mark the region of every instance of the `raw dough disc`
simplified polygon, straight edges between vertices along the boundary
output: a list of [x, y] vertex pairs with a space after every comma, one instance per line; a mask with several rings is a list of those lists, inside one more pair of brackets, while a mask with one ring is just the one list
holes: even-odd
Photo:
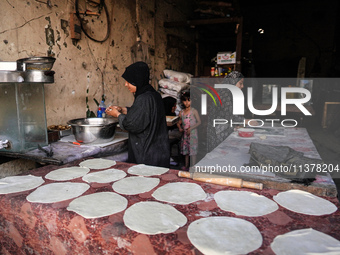
[[103, 169], [111, 167], [115, 165], [116, 165], [116, 161], [112, 160], [105, 159], [99, 158], [95, 158], [97, 159], [89, 159], [84, 161], [79, 164], [80, 166], [87, 167], [91, 169]]
[[58, 181], [63, 181], [70, 180], [81, 177], [90, 172], [90, 169], [86, 167], [81, 167], [76, 166], [72, 167], [68, 167], [59, 169], [52, 171], [45, 176], [46, 179]]
[[135, 175], [146, 176], [161, 175], [167, 172], [168, 172], [169, 169], [168, 168], [152, 166], [147, 165], [143, 164], [139, 164], [133, 166], [128, 169], [128, 173], [131, 174]]
[[72, 211], [82, 216], [87, 219], [98, 218], [111, 215], [117, 213], [126, 209], [128, 203], [127, 199], [120, 195], [113, 192], [98, 192], [100, 193], [95, 193], [88, 195], [82, 196], [73, 200], [66, 209]]
[[298, 213], [318, 216], [330, 214], [336, 211], [337, 207], [332, 203], [322, 198], [316, 196], [308, 192], [300, 190], [288, 190], [290, 191], [281, 192], [272, 198], [276, 201], [276, 202], [287, 209]]
[[204, 254], [247, 254], [259, 248], [262, 244], [262, 236], [256, 226], [246, 220], [230, 217], [209, 217], [207, 218], [202, 218], [193, 222], [189, 225], [187, 233], [190, 241], [196, 248]]
[[236, 215], [249, 216], [253, 216], [253, 217], [266, 215], [275, 211], [279, 208], [277, 204], [273, 201], [269, 199], [264, 196], [251, 192], [245, 191], [218, 191], [214, 196], [215, 201], [220, 208], [225, 211], [229, 211], [235, 213]]
[[336, 239], [324, 233], [315, 230], [311, 228], [303, 229], [295, 230], [285, 234], [277, 236], [275, 238], [271, 244], [271, 248], [277, 255], [284, 254], [293, 254], [297, 255], [312, 254], [340, 254], [340, 242]]
[[157, 189], [152, 195], [156, 200], [172, 203], [186, 205], [184, 204], [189, 204], [195, 202], [199, 200], [204, 200], [207, 196], [203, 189], [198, 184], [185, 182], [178, 182], [174, 183], [169, 183]]
[[7, 177], [0, 179], [0, 194], [7, 194], [25, 191], [33, 189], [39, 186], [44, 183], [43, 177], [39, 177], [31, 175], [26, 175], [24, 176], [13, 176]]
[[160, 181], [160, 179], [156, 178], [151, 178], [139, 176], [134, 176], [132, 177], [128, 177], [118, 181], [113, 184], [112, 187], [115, 192], [126, 195], [134, 195], [150, 191], [158, 185]]
[[180, 227], [184, 226], [187, 222], [187, 218], [180, 212], [170, 205], [151, 201], [145, 202], [140, 202], [133, 205], [126, 210], [123, 219], [126, 226], [132, 230], [140, 233], [145, 234], [151, 235], [163, 233], [165, 234], [174, 232]]
[[82, 180], [89, 183], [94, 183], [92, 182], [101, 183], [108, 183], [113, 182], [119, 180], [123, 178], [127, 175], [124, 171], [116, 169], [108, 169], [106, 170], [100, 171], [87, 174], [88, 175], [83, 176]]
[[42, 186], [38, 188], [26, 197], [29, 202], [42, 203], [53, 203], [62, 201], [74, 198], [80, 196], [91, 187], [87, 184], [83, 183], [67, 182], [60, 183], [53, 183]]

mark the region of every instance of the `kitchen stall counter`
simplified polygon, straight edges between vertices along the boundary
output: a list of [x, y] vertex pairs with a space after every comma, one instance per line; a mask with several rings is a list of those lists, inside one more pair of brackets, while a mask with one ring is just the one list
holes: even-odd
[[77, 160], [84, 158], [93, 156], [98, 157], [110, 156], [121, 153], [128, 150], [127, 149], [128, 132], [116, 132], [114, 139], [111, 141], [106, 143], [102, 143], [80, 144], [76, 141], [73, 135], [68, 136], [63, 138], [59, 141], [52, 143], [47, 146], [43, 147], [44, 150], [53, 152], [53, 156], [46, 156], [48, 154], [38, 149], [20, 153], [16, 152], [11, 152], [1, 151], [0, 156], [4, 156], [18, 158], [22, 158], [38, 162], [38, 163], [45, 164], [61, 165]]
[[[257, 182], [262, 183], [264, 187], [282, 190], [298, 189], [322, 196], [337, 196], [337, 189], [330, 173], [337, 174], [334, 176], [339, 176], [340, 165], [322, 164], [314, 164], [315, 168], [310, 167], [310, 173], [315, 174], [315, 179], [309, 186], [302, 182], [294, 182], [288, 177], [284, 178], [276, 173], [281, 171], [284, 172], [289, 168], [286, 166], [283, 171], [278, 168], [272, 171], [269, 170], [265, 171], [259, 167], [254, 168], [248, 165], [251, 161], [250, 148], [251, 144], [255, 143], [272, 146], [285, 146], [302, 153], [305, 157], [313, 159], [322, 160], [313, 142], [305, 128], [261, 127], [254, 127], [254, 137], [239, 137], [237, 130], [232, 133], [220, 144], [214, 149], [208, 153], [193, 167], [195, 172], [208, 172], [231, 177], [240, 178], [246, 181]], [[326, 170], [317, 169], [318, 165], [326, 168]], [[298, 167], [296, 172], [300, 171]]]
[[[227, 216], [245, 220], [255, 225], [260, 232], [263, 239], [261, 246], [248, 254], [274, 254], [270, 246], [275, 237], [299, 229], [311, 228], [326, 234], [340, 241], [340, 213], [338, 209], [330, 215], [316, 216], [305, 215], [288, 210], [280, 206], [278, 210], [266, 215], [257, 217], [241, 216], [220, 209], [214, 199], [214, 194], [223, 190], [239, 190], [253, 192], [264, 196], [271, 200], [281, 191], [270, 189], [257, 190], [241, 189], [194, 181], [190, 179], [178, 178], [178, 170], [170, 170], [166, 173], [155, 177], [160, 179], [159, 185], [150, 191], [136, 195], [123, 195], [128, 201], [127, 208], [141, 201], [158, 201], [151, 195], [158, 187], [174, 182], [184, 182], [197, 183], [207, 195], [206, 199], [184, 205], [168, 203], [187, 217], [187, 223], [173, 233], [150, 235], [138, 233], [125, 226], [123, 219], [125, 211], [95, 219], [86, 219], [76, 213], [66, 209], [71, 200], [56, 203], [44, 204], [27, 202], [26, 197], [34, 190], [6, 195], [0, 195], [0, 254], [7, 254], [90, 254], [201, 254], [190, 241], [187, 235], [188, 226], [197, 219], [215, 216]], [[78, 165], [82, 160], [77, 161], [61, 166], [49, 165], [30, 171], [31, 175], [43, 177], [45, 181], [43, 185], [55, 182], [45, 178], [46, 174], [59, 168]], [[112, 183], [102, 184], [92, 183], [84, 195], [106, 191], [113, 192]], [[126, 172], [133, 164], [118, 161], [114, 168], [122, 170]], [[339, 209], [339, 203], [335, 197], [322, 197], [335, 205]], [[70, 181], [79, 183], [83, 182], [81, 177]], [[94, 172], [101, 170], [90, 170]]]

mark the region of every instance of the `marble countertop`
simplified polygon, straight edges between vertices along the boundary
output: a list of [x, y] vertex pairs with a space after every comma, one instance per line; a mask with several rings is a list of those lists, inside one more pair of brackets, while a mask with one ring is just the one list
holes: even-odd
[[193, 171], [208, 171], [209, 167], [214, 170], [213, 174], [225, 175], [227, 176], [241, 178], [248, 181], [259, 182], [263, 183], [264, 187], [285, 190], [294, 188], [304, 190], [312, 193], [316, 195], [337, 196], [337, 190], [334, 182], [329, 173], [324, 173], [316, 175], [316, 179], [309, 187], [299, 183], [293, 183], [288, 179], [280, 177], [269, 171], [251, 171], [243, 166], [249, 163], [250, 159], [249, 148], [250, 150], [250, 144], [254, 142], [274, 146], [287, 146], [299, 152], [303, 152], [305, 156], [310, 158], [321, 159], [319, 154], [314, 144], [305, 128], [284, 128], [282, 127], [266, 128], [261, 129], [255, 128], [255, 133], [253, 137], [246, 138], [238, 136], [237, 130], [232, 133], [219, 145], [193, 166]]
[[[116, 214], [95, 219], [86, 219], [79, 215], [66, 209], [71, 200], [56, 203], [44, 204], [27, 202], [26, 198], [32, 191], [23, 192], [5, 195], [0, 195], [0, 254], [84, 254], [166, 254], [202, 254], [191, 243], [187, 235], [188, 225], [198, 219], [213, 216], [224, 216], [240, 218], [253, 223], [260, 232], [263, 238], [262, 246], [249, 254], [273, 254], [270, 245], [275, 237], [297, 229], [312, 228], [340, 240], [340, 210], [329, 215], [319, 216], [311, 216], [298, 213], [288, 210], [280, 206], [278, 210], [272, 213], [258, 217], [240, 216], [233, 213], [221, 210], [217, 205], [213, 197], [216, 192], [223, 190], [236, 190], [251, 191], [271, 199], [281, 191], [270, 189], [256, 190], [240, 189], [195, 181], [177, 176], [178, 170], [170, 170], [166, 173], [157, 177], [161, 179], [159, 185], [149, 192], [133, 195], [124, 195], [128, 201], [128, 207], [140, 201], [156, 201], [152, 194], [158, 187], [171, 182], [191, 182], [199, 184], [207, 195], [206, 199], [191, 203], [187, 205], [170, 204], [186, 216], [188, 222], [173, 233], [166, 234], [146, 235], [134, 231], [125, 226], [123, 219], [124, 211]], [[50, 172], [62, 166], [50, 165], [30, 171], [31, 175], [42, 176], [46, 184], [54, 182], [43, 177]], [[92, 183], [90, 189], [83, 195], [105, 191], [113, 192], [112, 183], [104, 184]], [[113, 167], [126, 172], [133, 164], [119, 162]], [[328, 197], [322, 197], [335, 204], [339, 208], [340, 204], [336, 198]], [[83, 160], [78, 160], [71, 164], [67, 164], [62, 167], [77, 165]], [[83, 182], [81, 177], [70, 181], [75, 182]]]
[[76, 142], [76, 141], [73, 135], [68, 136], [63, 138], [59, 141], [52, 143], [42, 148], [48, 150], [53, 150], [53, 156], [49, 157], [42, 151], [38, 149], [33, 150], [23, 153], [10, 153], [2, 152], [1, 155], [5, 156], [28, 159], [41, 163], [46, 164], [61, 165], [77, 160], [84, 158], [93, 156], [100, 157], [105, 156], [109, 156], [120, 153], [127, 150], [128, 133], [124, 132], [116, 132], [114, 139], [110, 142], [106, 143], [99, 143], [83, 144], [79, 145], [70, 143], [71, 142]]

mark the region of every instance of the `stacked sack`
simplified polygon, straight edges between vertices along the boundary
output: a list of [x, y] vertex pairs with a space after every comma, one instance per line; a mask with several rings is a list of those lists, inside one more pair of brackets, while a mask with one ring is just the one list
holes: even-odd
[[159, 87], [159, 91], [162, 93], [162, 97], [164, 98], [170, 96], [176, 99], [178, 103], [177, 104], [176, 115], [180, 110], [180, 101], [181, 91], [189, 89], [191, 81], [192, 75], [188, 73], [179, 72], [171, 70], [163, 70], [165, 78], [160, 80], [158, 83]]

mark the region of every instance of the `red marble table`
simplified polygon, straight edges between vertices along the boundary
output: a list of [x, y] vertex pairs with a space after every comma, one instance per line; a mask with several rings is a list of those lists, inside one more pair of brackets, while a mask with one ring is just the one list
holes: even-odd
[[[213, 194], [222, 190], [239, 190], [235, 188], [197, 182], [209, 196], [207, 199], [186, 205], [180, 205], [172, 204], [176, 209], [185, 214], [188, 220], [187, 224], [173, 233], [167, 234], [147, 235], [138, 233], [127, 228], [124, 224], [123, 219], [124, 211], [113, 215], [95, 219], [86, 219], [79, 215], [65, 209], [71, 200], [51, 204], [29, 203], [25, 197], [33, 191], [30, 191], [0, 196], [0, 254], [88, 254], [197, 254], [201, 254], [190, 242], [186, 234], [189, 224], [198, 219], [211, 216], [226, 216], [244, 219], [254, 224], [259, 230], [263, 237], [263, 242], [261, 247], [249, 254], [273, 254], [270, 245], [275, 237], [297, 229], [310, 228], [320, 231], [340, 240], [340, 213], [338, 209], [334, 214], [323, 216], [309, 216], [293, 212], [279, 206], [279, 210], [267, 215], [259, 217], [251, 217], [237, 216], [233, 213], [220, 210], [213, 199]], [[160, 176], [161, 182], [154, 190], [143, 194], [125, 196], [128, 200], [128, 207], [135, 203], [142, 201], [156, 201], [151, 195], [156, 188], [170, 182], [195, 182], [189, 179], [178, 178], [176, 169]], [[44, 177], [48, 172], [65, 166], [78, 165], [80, 161], [61, 166], [50, 165], [30, 171], [32, 175]], [[112, 183], [107, 184], [91, 184], [91, 188], [83, 195], [104, 191], [112, 191]], [[258, 190], [242, 189], [260, 194], [272, 199], [279, 191], [271, 189]], [[126, 171], [132, 164], [118, 162], [114, 168]], [[339, 208], [339, 204], [336, 198], [323, 197], [335, 204]], [[82, 182], [80, 177], [71, 181]], [[45, 184], [53, 182], [45, 178]]]

